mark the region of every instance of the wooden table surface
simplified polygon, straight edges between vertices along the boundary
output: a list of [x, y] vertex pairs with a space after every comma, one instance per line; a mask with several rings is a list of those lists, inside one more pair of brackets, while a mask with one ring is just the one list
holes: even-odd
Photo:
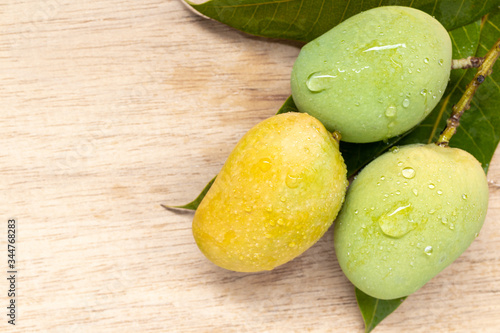
[[[10, 0], [0, 6], [0, 98], [2, 110], [0, 114], [0, 210], [4, 223], [0, 229], [1, 268], [7, 272], [7, 219], [17, 218], [17, 326], [7, 325], [7, 279], [0, 283], [1, 332], [363, 332], [363, 323], [356, 304], [353, 289], [339, 268], [332, 246], [332, 230], [302, 256], [270, 272], [251, 274], [235, 273], [218, 268], [205, 259], [196, 246], [191, 233], [192, 212], [167, 212], [160, 204], [183, 204], [194, 198], [217, 172], [238, 140], [252, 126], [275, 113], [290, 93], [289, 75], [299, 48], [293, 43], [255, 38], [195, 15], [178, 0], [104, 0], [87, 1], [47, 0]], [[490, 195], [488, 216], [479, 237], [457, 261], [408, 299], [377, 328], [376, 332], [498, 332], [500, 328], [500, 231], [496, 225], [500, 212], [500, 153], [496, 154], [489, 171]]]

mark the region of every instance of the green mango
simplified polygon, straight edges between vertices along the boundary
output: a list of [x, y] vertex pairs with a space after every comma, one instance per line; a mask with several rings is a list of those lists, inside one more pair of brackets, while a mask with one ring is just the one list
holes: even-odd
[[353, 16], [304, 46], [294, 64], [291, 77], [291, 85], [293, 100], [300, 111], [312, 115], [321, 121], [329, 131], [340, 131], [343, 141], [359, 143], [379, 141], [404, 133], [420, 123], [435, 107], [443, 95], [449, 80], [452, 56], [451, 40], [448, 33], [439, 22], [424, 12], [408, 7], [389, 6], [371, 9]]
[[298, 113], [287, 113], [274, 116], [258, 124], [243, 137], [231, 153], [210, 189], [196, 210], [192, 227], [195, 240], [202, 253], [215, 264], [226, 269], [241, 272], [254, 272], [272, 269], [289, 261], [302, 253], [319, 240], [333, 222], [343, 202], [347, 185], [346, 168], [338, 147], [338, 143], [319, 121], [309, 115]]
[[485, 219], [488, 203], [488, 183], [481, 165], [473, 156], [461, 149], [440, 147], [434, 144], [397, 147], [374, 160], [360, 172], [349, 188], [344, 206], [339, 214], [334, 230], [334, 246], [339, 263], [346, 276], [354, 285], [368, 295], [381, 299], [393, 299], [406, 296], [416, 291], [461, 255], [478, 235]]

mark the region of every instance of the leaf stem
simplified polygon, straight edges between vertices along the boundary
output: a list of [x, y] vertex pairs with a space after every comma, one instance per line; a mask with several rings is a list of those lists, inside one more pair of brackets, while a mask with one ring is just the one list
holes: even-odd
[[473, 57], [471, 56], [467, 58], [457, 59], [453, 59], [451, 69], [461, 69], [476, 68], [480, 67], [483, 63], [485, 59], [484, 57]]
[[460, 119], [464, 112], [469, 109], [472, 99], [478, 88], [485, 80], [487, 76], [491, 74], [493, 66], [500, 55], [500, 39], [498, 39], [492, 48], [485, 55], [483, 63], [479, 66], [478, 70], [473, 79], [467, 86], [465, 91], [458, 103], [453, 106], [451, 114], [447, 121], [447, 126], [441, 133], [436, 143], [437, 145], [447, 147], [451, 138], [455, 133], [460, 123]]

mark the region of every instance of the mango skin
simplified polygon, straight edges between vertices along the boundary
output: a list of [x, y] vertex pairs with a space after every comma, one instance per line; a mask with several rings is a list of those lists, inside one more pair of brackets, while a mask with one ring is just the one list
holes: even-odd
[[359, 143], [379, 141], [404, 133], [418, 124], [431, 112], [443, 95], [449, 79], [452, 56], [451, 40], [448, 33], [439, 22], [424, 12], [412, 8], [395, 6], [386, 6], [372, 9], [353, 16], [303, 47], [293, 67], [291, 79], [292, 97], [299, 110], [312, 115], [321, 121], [329, 131], [340, 131], [343, 141]]
[[440, 147], [434, 144], [404, 146], [380, 156], [362, 170], [349, 189], [344, 206], [336, 222], [334, 232], [334, 246], [339, 263], [346, 276], [355, 286], [367, 294], [380, 299], [393, 299], [409, 295], [417, 290], [451, 263], [464, 252], [479, 233], [486, 215], [488, 202], [488, 186], [486, 176], [479, 162], [470, 154], [460, 149]]
[[205, 256], [215, 264], [226, 269], [241, 272], [254, 272], [272, 269], [289, 261], [298, 256], [319, 240], [333, 222], [343, 202], [347, 185], [346, 168], [338, 148], [338, 143], [319, 121], [309, 115], [298, 113], [288, 113], [274, 116], [258, 124], [243, 137], [231, 153], [213, 184], [196, 211], [192, 227], [196, 243]]

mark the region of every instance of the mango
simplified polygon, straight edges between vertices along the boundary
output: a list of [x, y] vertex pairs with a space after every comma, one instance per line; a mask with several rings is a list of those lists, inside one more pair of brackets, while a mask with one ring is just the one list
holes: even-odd
[[440, 147], [434, 144], [397, 147], [374, 160], [360, 172], [349, 188], [344, 206], [334, 226], [334, 245], [338, 261], [344, 273], [355, 286], [367, 294], [380, 299], [393, 299], [406, 296], [416, 291], [450, 264], [464, 252], [478, 235], [485, 219], [488, 203], [488, 183], [481, 165], [473, 156], [461, 149]]
[[329, 131], [339, 131], [344, 141], [362, 143], [384, 140], [408, 131], [422, 121], [432, 110], [443, 96], [450, 74], [452, 55], [451, 41], [448, 33], [439, 22], [424, 12], [408, 7], [388, 6], [375, 8], [358, 14], [349, 18], [321, 36], [305, 45], [300, 52], [293, 67], [291, 78], [291, 85], [293, 100], [300, 111], [312, 115], [321, 121]]
[[274, 116], [263, 121], [250, 130], [239, 142], [226, 161], [215, 181], [195, 212], [192, 229], [195, 240], [202, 253], [215, 264], [226, 269], [241, 272], [254, 272], [272, 269], [289, 261], [298, 256], [319, 240], [333, 222], [343, 202], [347, 185], [346, 167], [338, 148], [339, 144], [318, 120], [306, 114], [296, 113], [287, 113]]

